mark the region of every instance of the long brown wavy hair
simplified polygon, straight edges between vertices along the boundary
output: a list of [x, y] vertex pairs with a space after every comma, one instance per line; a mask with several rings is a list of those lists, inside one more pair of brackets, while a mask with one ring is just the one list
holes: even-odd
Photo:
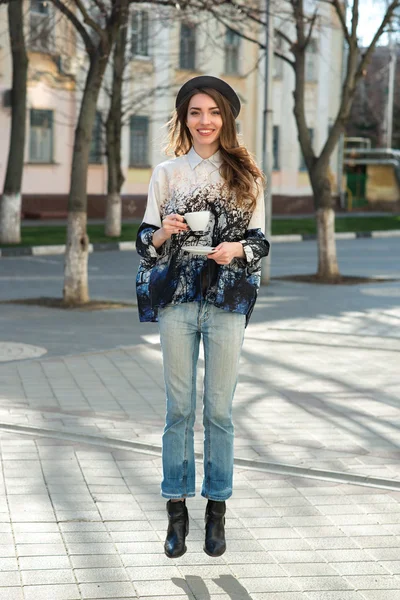
[[251, 211], [255, 209], [257, 197], [261, 187], [265, 185], [264, 175], [247, 149], [238, 142], [235, 120], [228, 100], [216, 90], [211, 88], [199, 88], [193, 90], [190, 95], [177, 109], [168, 124], [169, 131], [168, 138], [167, 153], [174, 153], [176, 157], [187, 154], [192, 146], [192, 137], [186, 123], [189, 104], [191, 99], [195, 94], [204, 93], [210, 96], [216, 103], [220, 111], [222, 120], [222, 126], [219, 139], [222, 162], [220, 173], [229, 191], [235, 193], [237, 204], [241, 207]]

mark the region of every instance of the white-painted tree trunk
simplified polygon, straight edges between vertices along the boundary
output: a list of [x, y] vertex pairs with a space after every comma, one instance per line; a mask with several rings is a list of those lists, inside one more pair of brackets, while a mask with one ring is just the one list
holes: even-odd
[[106, 236], [115, 237], [120, 237], [121, 233], [121, 226], [122, 204], [120, 194], [116, 192], [107, 194], [106, 217], [105, 232]]
[[335, 225], [335, 211], [331, 208], [319, 208], [316, 212], [318, 243], [318, 277], [328, 280], [337, 278], [339, 275], [339, 270], [336, 256]]
[[0, 242], [6, 244], [17, 244], [21, 242], [21, 196], [20, 192], [15, 194], [3, 194], [1, 203], [0, 204]]
[[87, 217], [86, 212], [77, 212], [71, 211], [68, 216], [68, 235], [64, 271], [64, 281], [63, 298], [65, 303], [70, 304], [82, 304], [89, 301], [88, 278], [88, 258], [89, 240], [86, 231], [86, 227]]

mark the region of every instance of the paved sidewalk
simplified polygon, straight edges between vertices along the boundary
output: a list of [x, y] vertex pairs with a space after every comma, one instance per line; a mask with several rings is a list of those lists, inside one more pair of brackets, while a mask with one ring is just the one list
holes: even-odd
[[[235, 492], [228, 504], [228, 552], [217, 560], [202, 552], [204, 501], [200, 496], [187, 502], [191, 519], [187, 554], [173, 562], [162, 554], [166, 525], [165, 502], [159, 495], [161, 468], [159, 452], [164, 416], [164, 397], [159, 340], [155, 328], [137, 330], [132, 319], [136, 344], [108, 350], [46, 357], [39, 346], [33, 359], [0, 363], [0, 440], [2, 469], [0, 477], [0, 600], [120, 600], [124, 598], [224, 600], [400, 600], [400, 286], [395, 282], [368, 286], [327, 288], [281, 283], [271, 293], [262, 292], [246, 336], [235, 403], [236, 443]], [[202, 453], [201, 399], [199, 394], [195, 450]], [[22, 341], [10, 349], [10, 359], [30, 356]], [[202, 465], [199, 459], [197, 488], [201, 485]], [[200, 355], [199, 390], [203, 363]], [[29, 328], [27, 311], [23, 323]], [[101, 330], [101, 318], [95, 324]]]

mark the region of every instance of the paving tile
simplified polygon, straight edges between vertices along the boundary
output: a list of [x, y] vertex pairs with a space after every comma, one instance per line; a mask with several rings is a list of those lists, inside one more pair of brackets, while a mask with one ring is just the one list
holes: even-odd
[[59, 585], [44, 585], [24, 586], [24, 590], [25, 600], [78, 600], [81, 598], [77, 584], [61, 584]]
[[322, 562], [324, 559], [323, 553], [318, 553], [311, 551], [271, 551], [270, 554], [274, 560], [278, 562], [278, 564], [289, 563], [303, 563]]
[[59, 533], [58, 524], [55, 522], [33, 522], [35, 523], [26, 522], [20, 523], [13, 521], [13, 529], [16, 535], [18, 534], [33, 533], [37, 534], [38, 533]]
[[123, 565], [121, 557], [117, 554], [103, 554], [95, 555], [89, 554], [91, 555], [71, 555], [70, 558], [72, 564], [74, 568], [79, 569], [104, 568], [119, 568]]
[[308, 591], [306, 596], [307, 600], [367, 600], [363, 593], [356, 591], [342, 591], [320, 591], [312, 592]]
[[124, 568], [120, 567], [115, 568], [102, 566], [101, 568], [76, 568], [74, 572], [78, 583], [96, 583], [101, 582], [128, 581], [129, 579]]
[[[173, 577], [179, 577], [185, 573], [185, 567], [181, 565], [177, 567], [172, 564], [171, 566], [136, 566], [127, 568], [127, 572], [131, 581], [135, 582], [140, 581], [146, 581], [169, 580]], [[194, 566], [188, 567], [186, 569], [190, 574], [199, 575], [198, 569], [204, 568], [207, 569], [212, 569], [212, 566], [204, 567]], [[222, 565], [220, 568], [226, 572], [226, 566]], [[215, 565], [213, 569], [219, 569]]]
[[67, 555], [62, 556], [19, 556], [19, 562], [21, 570], [31, 570], [35, 569], [40, 570], [63, 569], [69, 569], [70, 565], [69, 560]]
[[369, 576], [365, 574], [361, 576], [356, 576], [346, 575], [345, 577], [346, 581], [348, 581], [350, 585], [359, 590], [370, 590], [377, 589], [381, 590], [385, 589], [389, 590], [392, 589], [396, 589], [400, 591], [400, 578], [394, 575], [373, 575]]
[[[253, 600], [306, 600], [305, 595], [301, 592], [279, 592], [275, 593], [253, 593], [252, 596]], [[361, 599], [356, 599], [359, 600]]]
[[16, 544], [16, 550], [18, 557], [27, 556], [62, 556], [66, 554], [65, 548], [63, 544], [40, 544]]
[[20, 579], [20, 575], [18, 571], [16, 570], [9, 571], [5, 571], [0, 568], [0, 590], [2, 588], [1, 587], [5, 587], [20, 586], [21, 582]]
[[36, 585], [59, 584], [63, 584], [76, 583], [73, 574], [72, 569], [48, 569], [44, 570], [36, 569], [34, 570], [22, 570], [21, 573], [22, 581], [24, 585]]
[[333, 568], [341, 575], [345, 576], [350, 575], [386, 575], [392, 572], [394, 572], [386, 565], [390, 565], [390, 563], [366, 562], [336, 562], [332, 564]]
[[151, 581], [144, 582], [142, 581], [135, 582], [135, 587], [139, 597], [164, 595], [164, 597], [176, 597], [183, 590], [186, 594], [191, 594], [191, 591], [188, 585], [184, 580], [177, 578], [181, 585], [178, 586], [174, 581], [175, 577], [173, 580]]
[[[338, 572], [336, 569], [336, 563], [334, 567], [326, 563], [282, 563], [282, 569], [288, 574], [292, 577], [310, 577], [337, 576]], [[248, 567], [248, 565], [244, 565], [243, 567]]]
[[354, 586], [344, 579], [338, 576], [323, 576], [319, 577], [305, 576], [299, 577], [292, 577], [291, 581], [304, 591], [331, 591], [354, 590]]
[[83, 597], [88, 600], [94, 598], [92, 599], [108, 598], [114, 600], [115, 597], [126, 598], [135, 598], [137, 597], [134, 589], [131, 583], [125, 582], [102, 582], [98, 583], [86, 583], [78, 584]]
[[16, 544], [62, 544], [62, 538], [60, 533], [52, 532], [15, 532], [15, 540]]
[[70, 543], [66, 542], [67, 549], [70, 555], [85, 555], [93, 553], [94, 554], [114, 554], [118, 551], [113, 543], [92, 542], [84, 543]]
[[366, 551], [372, 558], [376, 560], [382, 561], [399, 560], [399, 548], [371, 548]]
[[15, 557], [15, 549], [13, 544], [3, 544], [1, 545], [0, 546], [0, 558], [6, 558]]
[[339, 562], [363, 562], [373, 561], [374, 557], [370, 554], [363, 550], [349, 549], [341, 549], [339, 550], [319, 550], [318, 552], [320, 556], [328, 562], [332, 563]]
[[24, 600], [22, 589], [22, 587], [0, 587], [0, 600]]
[[99, 522], [86, 522], [83, 521], [79, 522], [60, 522], [59, 527], [62, 532], [69, 532], [67, 533], [74, 532], [105, 532], [107, 531], [105, 523]]
[[242, 578], [241, 581], [249, 594], [256, 592], [296, 592], [301, 590], [291, 577], [286, 576], [284, 577], [272, 577]]

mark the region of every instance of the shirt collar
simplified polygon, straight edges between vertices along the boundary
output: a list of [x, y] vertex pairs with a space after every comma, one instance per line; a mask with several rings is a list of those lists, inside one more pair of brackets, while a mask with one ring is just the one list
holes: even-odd
[[193, 146], [192, 146], [190, 150], [187, 154], [188, 160], [190, 165], [193, 170], [202, 162], [210, 162], [215, 166], [219, 168], [221, 166], [222, 162], [221, 152], [219, 150], [212, 155], [212, 156], [207, 159], [203, 159], [202, 157], [198, 155]]

